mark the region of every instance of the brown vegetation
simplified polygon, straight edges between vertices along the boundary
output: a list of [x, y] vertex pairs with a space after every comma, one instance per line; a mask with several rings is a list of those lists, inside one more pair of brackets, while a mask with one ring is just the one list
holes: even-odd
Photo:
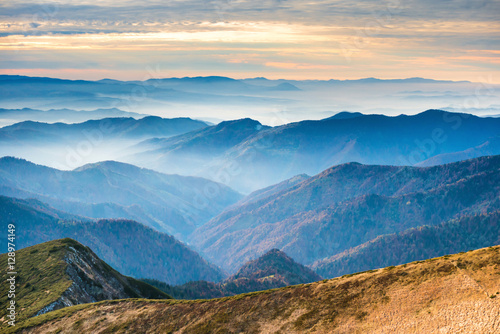
[[95, 303], [67, 308], [25, 321], [16, 328], [22, 333], [126, 333], [350, 333], [498, 333], [500, 329], [500, 246], [458, 254], [356, 274], [318, 282], [212, 300], [186, 301], [155, 301], [136, 299]]

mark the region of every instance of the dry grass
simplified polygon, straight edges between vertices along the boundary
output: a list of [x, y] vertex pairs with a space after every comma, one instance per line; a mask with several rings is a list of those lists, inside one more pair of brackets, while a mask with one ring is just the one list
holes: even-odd
[[308, 284], [211, 300], [193, 301], [165, 301], [125, 300], [84, 305], [65, 309], [28, 320], [17, 328], [22, 333], [259, 333], [500, 333], [500, 281], [500, 247], [491, 247], [485, 249], [389, 268]]

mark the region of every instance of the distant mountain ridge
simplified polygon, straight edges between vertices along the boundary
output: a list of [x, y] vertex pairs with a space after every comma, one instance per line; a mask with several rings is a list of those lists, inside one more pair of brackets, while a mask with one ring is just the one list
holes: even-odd
[[449, 163], [469, 159], [480, 157], [482, 156], [495, 155], [500, 153], [500, 136], [490, 137], [489, 139], [480, 145], [468, 149], [463, 151], [450, 153], [441, 154], [430, 158], [417, 164], [419, 166], [425, 167], [432, 166]]
[[[158, 232], [138, 222], [127, 220], [91, 220], [87, 218], [70, 215], [56, 210], [38, 201], [18, 199], [0, 196], [0, 218], [2, 222], [16, 224], [17, 244], [18, 249], [61, 238], [72, 238], [89, 247], [101, 258], [121, 273], [138, 278], [148, 278], [159, 279], [170, 284], [181, 284], [195, 280], [219, 281], [226, 276], [220, 269], [204, 260], [200, 255], [170, 235]], [[0, 239], [0, 249], [7, 249], [7, 239]]]
[[[224, 185], [200, 178], [163, 174], [123, 163], [108, 161], [87, 165], [72, 171], [63, 171], [31, 163], [25, 160], [8, 157], [0, 158], [0, 195], [23, 198], [36, 198], [60, 210], [81, 216], [96, 218], [123, 218], [137, 220], [160, 231], [167, 232], [181, 238], [192, 232], [199, 225], [207, 221], [228, 206], [238, 201], [242, 196]], [[215, 191], [217, 196], [210, 196], [209, 191]]]
[[0, 137], [4, 140], [27, 141], [31, 139], [25, 135], [31, 132], [37, 133], [39, 136], [54, 137], [59, 137], [62, 139], [70, 139], [75, 141], [87, 138], [82, 131], [100, 131], [102, 136], [106, 138], [141, 139], [156, 137], [168, 137], [181, 134], [206, 127], [208, 125], [201, 121], [188, 118], [180, 118], [168, 119], [155, 116], [146, 116], [139, 119], [128, 117], [103, 118], [96, 120], [88, 120], [84, 122], [72, 124], [60, 123], [47, 123], [30, 121], [26, 121], [0, 128]]
[[115, 108], [88, 110], [56, 109], [42, 110], [29, 108], [15, 109], [6, 109], [0, 108], [0, 127], [6, 126], [28, 120], [33, 121], [55, 123], [55, 122], [74, 123], [79, 123], [94, 119], [93, 120], [114, 117], [132, 117], [136, 119], [145, 117], [149, 115], [125, 111]]
[[[500, 118], [482, 118], [466, 114], [452, 113], [439, 110], [429, 110], [419, 114], [410, 116], [404, 115], [393, 117], [381, 115], [340, 115], [317, 121], [303, 121], [270, 128], [264, 127], [236, 140], [230, 134], [235, 131], [243, 120], [224, 123], [226, 132], [215, 131], [215, 127], [204, 128], [202, 133], [213, 133], [202, 140], [198, 138], [202, 132], [193, 132], [165, 140], [149, 140], [136, 146], [137, 153], [125, 158], [129, 162], [164, 172], [180, 172], [200, 175], [226, 184], [242, 192], [247, 193], [272, 185], [299, 174], [316, 174], [334, 165], [350, 162], [383, 165], [414, 165], [435, 156], [462, 151], [482, 144], [490, 138], [500, 135]], [[195, 161], [195, 168], [185, 167], [187, 161]], [[488, 154], [500, 154], [493, 148]], [[186, 145], [196, 140], [197, 146]]]

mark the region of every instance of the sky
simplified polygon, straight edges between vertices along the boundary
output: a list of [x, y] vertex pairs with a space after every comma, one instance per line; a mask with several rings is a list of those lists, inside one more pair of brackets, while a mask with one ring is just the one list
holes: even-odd
[[0, 4], [0, 73], [92, 80], [107, 78], [126, 80], [143, 80], [155, 77], [173, 77], [219, 75], [237, 78], [264, 77], [272, 79], [353, 79], [375, 77], [383, 79], [421, 77], [443, 80], [459, 80], [500, 82], [500, 0], [348, 0], [309, 1], [293, 0], [232, 0], [142, 1], [78, 0], [9, 2], [2, 0]]

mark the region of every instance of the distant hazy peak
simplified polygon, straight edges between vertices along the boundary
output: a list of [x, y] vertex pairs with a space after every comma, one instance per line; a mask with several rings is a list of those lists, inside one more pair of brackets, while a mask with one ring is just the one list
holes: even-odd
[[364, 116], [365, 115], [359, 112], [354, 112], [342, 111], [330, 117], [326, 118], [327, 119], [347, 119], [354, 118], [362, 116]]

